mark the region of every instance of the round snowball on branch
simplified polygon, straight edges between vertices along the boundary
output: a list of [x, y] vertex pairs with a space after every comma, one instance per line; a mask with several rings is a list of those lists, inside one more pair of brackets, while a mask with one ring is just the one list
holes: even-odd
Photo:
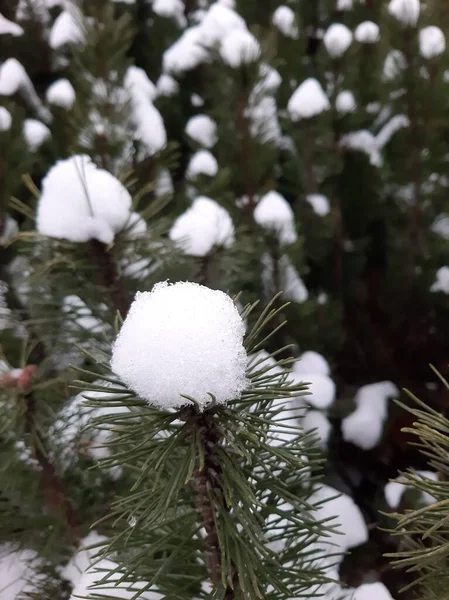
[[243, 345], [245, 326], [233, 301], [227, 294], [190, 282], [183, 282], [170, 285], [165, 282], [156, 284], [151, 292], [138, 293], [114, 345], [111, 365], [114, 372], [133, 390], [152, 405], [165, 409], [177, 408], [191, 403], [185, 396], [193, 397], [201, 409], [207, 407], [213, 396], [219, 405], [239, 397], [247, 384], [246, 374], [247, 355]]

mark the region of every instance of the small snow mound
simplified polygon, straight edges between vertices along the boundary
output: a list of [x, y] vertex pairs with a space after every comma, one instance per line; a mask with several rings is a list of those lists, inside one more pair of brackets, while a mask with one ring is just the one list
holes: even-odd
[[218, 163], [214, 156], [207, 150], [198, 150], [191, 158], [187, 167], [186, 175], [187, 179], [193, 179], [200, 175], [206, 175], [213, 178], [218, 172]]
[[318, 410], [308, 410], [305, 416], [302, 420], [302, 426], [305, 432], [308, 432], [314, 430], [320, 441], [321, 447], [326, 448], [332, 428], [328, 419], [324, 413]]
[[397, 20], [405, 26], [416, 26], [420, 13], [420, 0], [390, 0], [388, 8], [389, 13]]
[[320, 216], [325, 216], [329, 214], [330, 210], [330, 203], [327, 197], [321, 194], [310, 194], [306, 196], [307, 202], [311, 205], [315, 213]]
[[35, 152], [47, 139], [51, 137], [51, 133], [49, 128], [45, 124], [38, 120], [34, 119], [25, 119], [23, 125], [23, 134], [28, 147], [31, 152]]
[[343, 11], [352, 9], [353, 7], [353, 0], [338, 0], [337, 3], [337, 10]]
[[43, 578], [37, 574], [41, 562], [33, 550], [14, 551], [12, 547], [7, 544], [0, 545], [0, 595], [2, 600], [16, 600], [23, 594], [33, 594], [32, 583], [34, 578]]
[[380, 33], [379, 26], [375, 23], [371, 21], [365, 21], [360, 23], [357, 27], [355, 31], [354, 36], [357, 42], [362, 43], [376, 43], [380, 38]]
[[17, 60], [13, 58], [8, 58], [0, 67], [0, 95], [10, 96], [16, 93], [21, 86], [26, 86], [31, 83], [23, 65]]
[[306, 118], [311, 118], [330, 108], [329, 101], [320, 84], [315, 78], [308, 78], [298, 87], [289, 100], [287, 109], [292, 120], [295, 121]]
[[203, 115], [195, 115], [189, 119], [186, 125], [185, 131], [188, 136], [202, 146], [206, 148], [212, 148], [217, 142], [217, 123], [207, 115], [201, 114]]
[[307, 351], [300, 355], [299, 360], [294, 365], [293, 369], [296, 374], [313, 374], [330, 375], [330, 368], [328, 363], [322, 355], [314, 351]]
[[224, 293], [188, 282], [174, 284], [158, 283], [152, 291], [137, 294], [114, 345], [111, 363], [112, 369], [127, 385], [150, 403], [165, 409], [175, 408], [191, 403], [180, 395], [192, 396], [203, 410], [211, 401], [211, 393], [220, 405], [240, 396], [247, 384], [245, 373], [247, 357], [243, 344], [245, 326], [232, 299]]
[[444, 53], [446, 49], [446, 41], [444, 33], [439, 27], [433, 26], [429, 26], [422, 29], [419, 34], [419, 43], [421, 55], [426, 59], [432, 59]]
[[449, 266], [444, 266], [439, 268], [436, 274], [436, 280], [432, 285], [430, 289], [431, 292], [441, 292], [449, 295]]
[[384, 63], [383, 70], [383, 77], [386, 81], [390, 81], [394, 79], [400, 75], [402, 71], [406, 70], [407, 63], [404, 54], [400, 50], [394, 49], [388, 53]]
[[11, 35], [15, 37], [22, 36], [24, 32], [23, 28], [19, 25], [11, 21], [5, 17], [0, 13], [0, 35]]
[[67, 44], [83, 44], [85, 40], [84, 34], [80, 25], [80, 17], [70, 10], [63, 10], [54, 22], [49, 35], [49, 44], [51, 48], [55, 50]]
[[158, 96], [169, 97], [176, 95], [179, 91], [179, 84], [171, 75], [163, 73], [157, 81], [156, 85]]
[[303, 281], [295, 268], [291, 263], [287, 255], [283, 255], [279, 260], [274, 260], [269, 253], [265, 253], [262, 257], [262, 279], [266, 297], [270, 299], [281, 290], [285, 299], [300, 303], [307, 301], [309, 294], [307, 289]]
[[230, 247], [234, 241], [234, 226], [228, 212], [215, 201], [206, 197], [198, 197], [194, 201], [191, 207], [179, 217], [175, 221], [169, 233], [170, 239], [181, 244], [186, 254], [194, 256], [206, 256], [216, 246]]
[[162, 17], [173, 18], [177, 22], [180, 27], [184, 27], [187, 23], [185, 15], [184, 16], [185, 6], [182, 0], [153, 0], [152, 8], [155, 14], [157, 14]]
[[354, 590], [354, 595], [351, 600], [394, 600], [390, 593], [383, 583], [379, 582], [371, 583], [364, 584], [360, 586]]
[[285, 36], [294, 39], [298, 39], [299, 35], [298, 26], [297, 28], [295, 14], [291, 8], [284, 5], [282, 5], [277, 8], [273, 14], [272, 18], [272, 22], [275, 27]]
[[340, 23], [334, 23], [329, 27], [324, 35], [323, 41], [327, 51], [332, 58], [337, 58], [343, 55], [349, 48], [352, 42], [352, 33], [347, 26]]
[[289, 244], [294, 243], [297, 239], [295, 224], [294, 214], [290, 205], [281, 194], [271, 190], [260, 199], [254, 211], [254, 220], [265, 229], [273, 231], [278, 236], [280, 244]]
[[248, 30], [236, 29], [228, 34], [222, 41], [220, 52], [221, 57], [226, 64], [233, 68], [238, 68], [244, 65], [254, 63], [258, 61], [261, 55], [261, 50], [260, 45], [256, 38]]
[[82, 155], [77, 155], [56, 163], [48, 172], [42, 183], [42, 191], [37, 210], [37, 228], [40, 233], [47, 236], [77, 242], [85, 242], [91, 239], [96, 239], [106, 244], [112, 243], [115, 234], [125, 226], [128, 220], [132, 202], [130, 195], [124, 186], [111, 173], [96, 167], [89, 157]]
[[304, 396], [304, 400], [315, 408], [320, 409], [325, 409], [332, 405], [335, 400], [336, 394], [336, 386], [333, 380], [329, 376], [319, 373], [298, 373], [297, 371], [293, 371], [293, 378], [299, 383], [303, 382], [309, 384], [308, 389], [309, 395]]
[[356, 108], [356, 102], [354, 96], [351, 91], [344, 90], [339, 93], [336, 99], [336, 110], [341, 114], [347, 114], [355, 112]]
[[355, 397], [356, 410], [353, 412], [342, 421], [342, 431], [344, 440], [352, 443], [365, 450], [370, 450], [378, 444], [382, 434], [384, 422], [387, 416], [387, 403], [389, 398], [397, 396], [399, 392], [395, 385], [391, 382], [385, 381], [364, 386], [359, 389]]
[[5, 108], [6, 107], [0, 106], [0, 132], [4, 131], [8, 131], [11, 127], [12, 123], [12, 118], [10, 112]]
[[76, 97], [74, 88], [68, 79], [59, 79], [49, 86], [46, 92], [46, 98], [48, 103], [64, 108], [68, 110], [72, 108]]

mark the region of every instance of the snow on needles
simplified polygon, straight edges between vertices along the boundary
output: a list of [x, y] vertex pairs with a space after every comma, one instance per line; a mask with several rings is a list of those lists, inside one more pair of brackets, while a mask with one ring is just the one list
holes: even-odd
[[371, 21], [365, 21], [360, 23], [357, 27], [355, 31], [354, 36], [357, 42], [362, 43], [376, 43], [380, 39], [379, 26], [375, 23]]
[[429, 26], [422, 29], [419, 34], [419, 40], [420, 52], [423, 57], [427, 59], [432, 59], [444, 53], [446, 48], [446, 42], [444, 33], [439, 27], [433, 26]]
[[250, 32], [245, 29], [236, 29], [232, 31], [223, 39], [220, 50], [220, 54], [224, 62], [233, 68], [238, 68], [245, 64], [250, 64], [258, 61], [261, 55], [261, 50], [260, 45], [256, 38]]
[[191, 117], [187, 122], [185, 130], [187, 135], [192, 139], [205, 148], [212, 148], [217, 141], [217, 127], [216, 122], [207, 115], [202, 114]]
[[297, 28], [295, 14], [291, 8], [284, 5], [282, 5], [277, 8], [273, 14], [272, 21], [273, 25], [285, 36], [294, 39], [298, 39], [299, 35], [298, 26]]
[[77, 155], [68, 159], [57, 162], [49, 171], [42, 183], [42, 192], [37, 209], [37, 230], [43, 235], [75, 242], [85, 242], [91, 239], [96, 239], [106, 244], [112, 243], [115, 234], [127, 224], [131, 207], [131, 196], [123, 185], [110, 173], [97, 167], [88, 156]]
[[420, 13], [420, 0], [390, 0], [388, 8], [389, 13], [397, 20], [406, 26], [416, 26]]
[[327, 51], [332, 58], [337, 58], [343, 55], [349, 48], [352, 42], [352, 33], [348, 27], [340, 23], [334, 23], [329, 27], [324, 35], [323, 41]]
[[306, 118], [311, 118], [330, 108], [330, 103], [319, 82], [314, 78], [308, 78], [298, 87], [289, 100], [287, 109], [292, 120], [295, 121]]
[[216, 246], [230, 247], [234, 241], [234, 226], [228, 212], [215, 201], [204, 196], [197, 197], [188, 210], [176, 219], [169, 233], [170, 239], [180, 244], [183, 248], [185, 253], [194, 256], [206, 256]]
[[151, 291], [137, 294], [114, 345], [111, 363], [112, 369], [128, 386], [151, 404], [166, 409], [179, 407], [191, 403], [180, 395], [193, 397], [203, 409], [211, 402], [211, 393], [220, 405], [240, 396], [247, 384], [245, 373], [247, 357], [243, 344], [245, 326], [233, 301], [227, 294], [191, 282], [183, 282], [170, 285], [166, 283], [157, 283]]
[[256, 222], [264, 228], [275, 232], [278, 237], [281, 244], [288, 244], [296, 242], [297, 238], [294, 215], [290, 206], [283, 196], [274, 191], [270, 191], [260, 199], [254, 211], [254, 218]]
[[72, 85], [68, 79], [63, 78], [56, 81], [47, 88], [46, 97], [48, 103], [70, 110], [75, 102], [75, 91]]

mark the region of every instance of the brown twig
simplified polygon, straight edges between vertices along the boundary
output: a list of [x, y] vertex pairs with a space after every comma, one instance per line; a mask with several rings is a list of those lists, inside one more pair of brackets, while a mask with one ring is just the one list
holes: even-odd
[[89, 252], [93, 262], [97, 268], [97, 274], [98, 284], [107, 291], [111, 299], [114, 310], [118, 311], [124, 319], [127, 315], [130, 305], [130, 301], [128, 293], [121, 280], [118, 274], [112, 251], [108, 251], [107, 246], [97, 240], [93, 239], [88, 242]]

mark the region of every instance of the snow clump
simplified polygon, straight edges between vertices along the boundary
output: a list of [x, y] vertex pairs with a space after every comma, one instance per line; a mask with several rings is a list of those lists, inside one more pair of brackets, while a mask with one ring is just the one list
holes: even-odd
[[362, 43], [375, 43], [380, 40], [379, 26], [375, 23], [371, 21], [365, 21], [360, 23], [357, 27], [355, 31], [354, 36], [357, 42]]
[[405, 26], [416, 26], [420, 13], [420, 0], [390, 0], [388, 8], [389, 14]]
[[217, 127], [216, 122], [207, 115], [202, 114], [191, 117], [188, 121], [185, 130], [186, 134], [197, 143], [206, 148], [210, 148], [214, 146], [217, 141]]
[[426, 59], [432, 59], [444, 53], [446, 49], [446, 42], [444, 33], [439, 27], [433, 26], [429, 26], [424, 28], [420, 31], [419, 38], [420, 54]]
[[348, 27], [340, 23], [334, 23], [329, 27], [324, 35], [323, 41], [327, 51], [332, 58], [337, 58], [343, 55], [349, 48], [352, 42], [352, 33]]
[[319, 82], [314, 78], [308, 78], [298, 87], [289, 100], [287, 109], [290, 116], [293, 121], [297, 121], [303, 119], [311, 118], [330, 108], [330, 103]]
[[290, 244], [296, 242], [297, 238], [297, 234], [295, 224], [294, 214], [290, 205], [283, 196], [274, 191], [270, 191], [260, 199], [254, 211], [254, 218], [256, 222], [264, 228], [275, 232], [278, 237], [281, 244]]
[[245, 326], [233, 301], [227, 294], [190, 282], [183, 282], [170, 285], [164, 282], [155, 285], [152, 291], [137, 294], [114, 345], [111, 363], [112, 369], [128, 386], [151, 404], [164, 409], [177, 408], [192, 402], [181, 395], [193, 397], [202, 410], [211, 402], [213, 396], [218, 404], [225, 404], [230, 400], [240, 397], [247, 384], [246, 375], [247, 355], [243, 345]]

